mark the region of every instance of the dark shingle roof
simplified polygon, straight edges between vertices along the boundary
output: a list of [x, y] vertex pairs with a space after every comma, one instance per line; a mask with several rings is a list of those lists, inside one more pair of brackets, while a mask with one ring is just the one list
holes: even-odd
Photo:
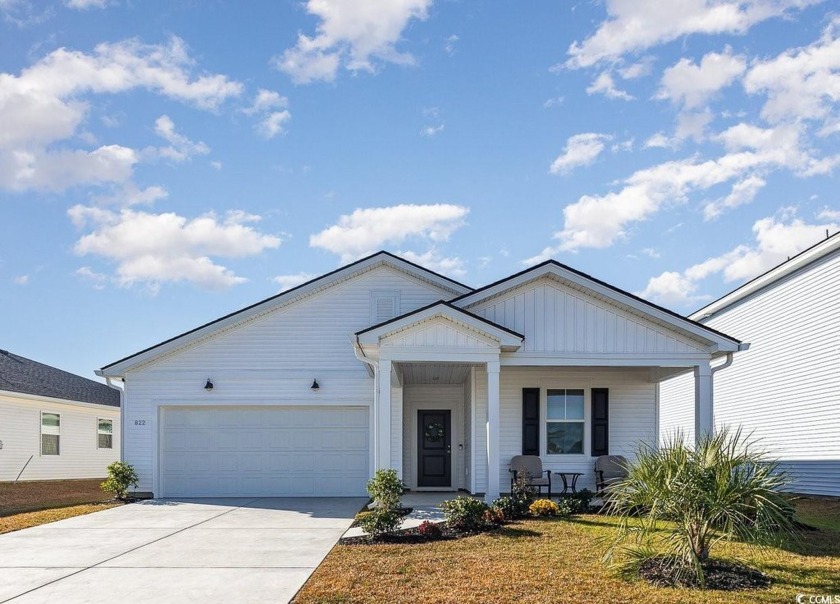
[[102, 383], [73, 374], [5, 351], [0, 349], [0, 391], [8, 391], [103, 405], [114, 407], [120, 407], [120, 392]]

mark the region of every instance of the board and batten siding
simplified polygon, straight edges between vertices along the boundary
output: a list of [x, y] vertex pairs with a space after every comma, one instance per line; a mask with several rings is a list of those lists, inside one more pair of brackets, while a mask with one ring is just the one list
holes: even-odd
[[665, 328], [606, 301], [593, 297], [550, 278], [542, 278], [514, 289], [506, 293], [469, 307], [469, 311], [526, 336], [522, 348], [511, 356], [533, 353], [564, 354], [604, 353], [629, 354], [647, 353], [652, 354], [690, 355], [701, 352], [701, 345], [687, 337], [681, 337]]
[[[508, 491], [510, 483], [509, 462], [512, 457], [522, 453], [522, 388], [541, 388], [540, 404], [541, 410], [540, 443], [544, 468], [554, 471], [582, 472], [577, 487], [595, 490], [594, 458], [589, 455], [591, 425], [589, 420], [591, 388], [609, 387], [609, 446], [610, 454], [624, 455], [631, 459], [640, 442], [655, 443], [657, 432], [657, 416], [656, 385], [649, 380], [649, 373], [646, 369], [622, 368], [510, 367], [502, 366], [500, 377], [500, 485], [503, 492]], [[546, 410], [545, 389], [583, 388], [586, 392], [585, 455], [545, 455], [545, 416]], [[483, 369], [476, 369], [476, 460], [476, 492], [486, 491], [486, 460], [487, 374]]]
[[[703, 322], [710, 327], [729, 333], [751, 344], [750, 350], [735, 354], [733, 365], [717, 373], [714, 380], [715, 426], [740, 426], [791, 471], [795, 480], [791, 490], [805, 493], [840, 496], [840, 253], [835, 252], [770, 285]], [[693, 439], [693, 381], [690, 374], [664, 382], [661, 386], [661, 438], [680, 430]]]
[[[16, 397], [11, 393], [0, 396], [0, 440], [3, 444], [0, 454], [0, 481], [14, 481], [26, 464], [25, 470], [20, 476], [20, 481], [96, 478], [104, 478], [107, 474], [106, 467], [120, 457], [120, 408], [87, 404], [76, 404]], [[60, 455], [41, 455], [41, 411], [60, 414]], [[98, 449], [98, 418], [113, 420], [112, 449]], [[31, 455], [31, 461], [26, 465]]]
[[[125, 459], [134, 465], [141, 480], [137, 491], [152, 492], [154, 459], [152, 431], [157, 430], [159, 407], [175, 404], [202, 405], [373, 405], [374, 383], [363, 364], [354, 356], [351, 334], [372, 324], [372, 292], [397, 292], [400, 313], [405, 313], [452, 295], [446, 291], [387, 266], [379, 266], [316, 294], [215, 334], [182, 350], [173, 352], [126, 373], [125, 402], [126, 424]], [[214, 382], [214, 389], [207, 393], [203, 387], [208, 378]], [[320, 386], [318, 393], [310, 390], [313, 379], [317, 379]]]

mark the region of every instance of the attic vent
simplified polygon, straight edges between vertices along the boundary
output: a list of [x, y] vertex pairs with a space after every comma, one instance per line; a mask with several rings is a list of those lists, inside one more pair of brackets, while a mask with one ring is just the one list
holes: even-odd
[[399, 305], [399, 292], [395, 290], [393, 291], [375, 291], [371, 292], [371, 323], [376, 324], [390, 320], [398, 315]]

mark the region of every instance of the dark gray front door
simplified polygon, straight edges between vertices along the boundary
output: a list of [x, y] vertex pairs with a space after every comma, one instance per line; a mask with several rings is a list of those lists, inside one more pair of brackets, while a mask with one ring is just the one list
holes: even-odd
[[451, 410], [418, 410], [418, 470], [417, 487], [451, 487]]

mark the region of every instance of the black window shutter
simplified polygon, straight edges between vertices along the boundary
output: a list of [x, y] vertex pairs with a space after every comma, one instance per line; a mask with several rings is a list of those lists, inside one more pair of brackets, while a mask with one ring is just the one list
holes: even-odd
[[539, 435], [540, 433], [539, 426], [540, 408], [539, 410], [540, 388], [524, 388], [522, 392], [523, 407], [522, 410], [522, 455], [540, 455]]
[[609, 390], [606, 388], [592, 388], [592, 437], [591, 456], [609, 455]]

